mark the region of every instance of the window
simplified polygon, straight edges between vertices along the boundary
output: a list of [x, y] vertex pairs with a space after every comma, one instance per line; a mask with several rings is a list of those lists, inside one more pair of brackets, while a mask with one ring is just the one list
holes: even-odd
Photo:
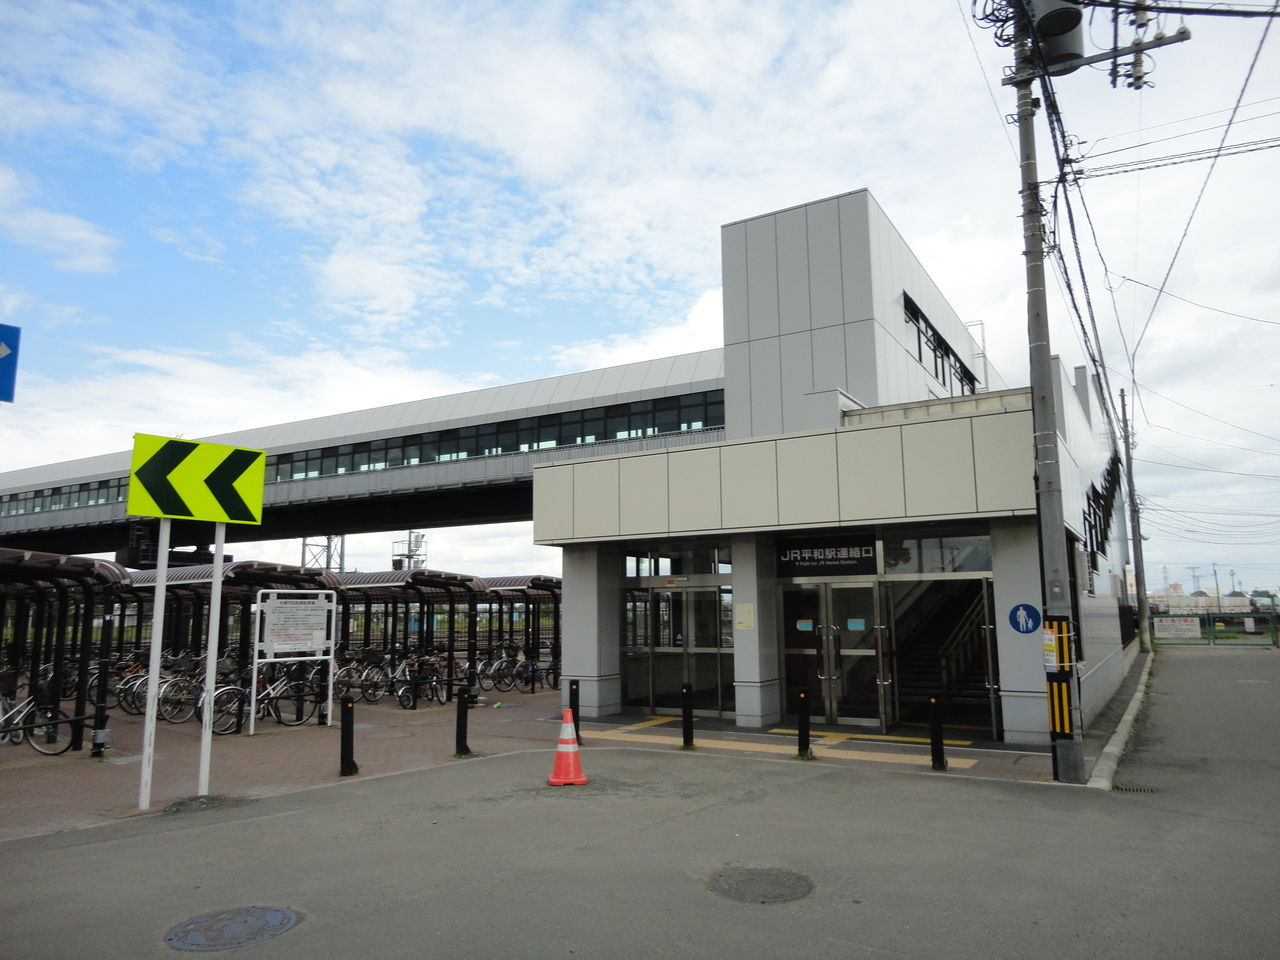
[[[268, 455], [265, 461], [265, 483], [274, 483], [517, 452], [644, 437], [724, 426], [723, 390], [647, 400], [440, 431]], [[127, 495], [128, 477], [0, 495], [0, 516], [4, 516], [123, 501]], [[959, 375], [952, 375], [953, 395]], [[971, 374], [967, 392], [973, 392]]]
[[904, 315], [906, 324], [911, 328], [906, 337], [908, 349], [914, 341], [916, 358], [921, 364], [944, 388], [952, 397], [976, 393], [976, 378], [910, 297], [904, 293]]

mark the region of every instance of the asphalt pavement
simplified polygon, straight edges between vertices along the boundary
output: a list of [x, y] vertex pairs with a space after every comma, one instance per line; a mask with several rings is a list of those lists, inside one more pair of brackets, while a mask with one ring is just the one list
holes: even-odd
[[1188, 648], [1160, 651], [1150, 675], [1150, 694], [1109, 791], [1030, 780], [939, 773], [908, 763], [824, 759], [807, 764], [778, 753], [706, 749], [685, 753], [665, 743], [584, 737], [585, 786], [548, 787], [553, 751], [555, 710], [529, 700], [505, 739], [485, 732], [483, 756], [465, 761], [442, 758], [405, 774], [369, 771], [319, 787], [175, 806], [171, 811], [1, 842], [0, 955], [7, 959], [175, 957], [166, 937], [190, 919], [221, 916], [194, 929], [248, 936], [257, 927], [244, 908], [270, 905], [295, 912], [297, 924], [273, 938], [235, 949], [254, 957], [696, 957], [1269, 958], [1279, 956], [1280, 772], [1274, 742], [1280, 719], [1280, 651]]

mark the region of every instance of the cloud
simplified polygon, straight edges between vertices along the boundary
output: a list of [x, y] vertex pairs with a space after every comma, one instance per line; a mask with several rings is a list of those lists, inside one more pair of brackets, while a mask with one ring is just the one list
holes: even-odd
[[13, 242], [52, 256], [54, 266], [61, 270], [73, 272], [102, 273], [115, 269], [113, 252], [119, 241], [106, 235], [90, 222], [77, 217], [24, 204], [25, 193], [14, 170], [0, 166], [0, 230]]
[[584, 370], [670, 356], [723, 346], [723, 303], [721, 290], [712, 290], [703, 294], [692, 307], [684, 320], [673, 324], [655, 326], [633, 333], [620, 334], [607, 338], [557, 346], [552, 351], [552, 362], [562, 370]]
[[7, 470], [131, 449], [134, 432], [166, 436], [199, 437], [473, 389], [477, 384], [435, 371], [408, 367], [401, 352], [385, 348], [360, 348], [344, 351], [316, 345], [295, 354], [272, 353], [257, 343], [239, 343], [238, 361], [231, 365], [199, 352], [98, 347], [95, 366], [83, 376], [54, 381], [35, 373], [26, 373], [22, 386], [24, 417], [0, 420], [0, 447], [6, 450]]
[[157, 241], [175, 246], [180, 254], [188, 259], [213, 263], [223, 263], [221, 257], [226, 245], [200, 227], [191, 226], [182, 231], [166, 228], [155, 229], [153, 236]]

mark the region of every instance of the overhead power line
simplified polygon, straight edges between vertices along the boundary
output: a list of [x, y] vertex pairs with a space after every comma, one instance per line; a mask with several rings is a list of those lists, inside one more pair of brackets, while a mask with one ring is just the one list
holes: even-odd
[[[1237, 318], [1265, 324], [1280, 325], [1280, 321], [1264, 319], [1236, 313], [1202, 304], [1165, 291], [1164, 295], [1201, 309]], [[1116, 273], [1110, 275], [1120, 278], [1124, 282], [1129, 282], [1153, 290], [1158, 290], [1154, 286], [1127, 276]]]
[[[1202, 183], [1168, 267], [1157, 291], [1147, 318], [1136, 340], [1129, 361], [1131, 379], [1135, 379], [1136, 354], [1149, 328], [1164, 290], [1176, 264], [1217, 163], [1217, 155], [1215, 155]], [[1268, 19], [1257, 46], [1219, 144], [1219, 152], [1224, 147], [1232, 125], [1242, 103], [1271, 27], [1272, 20]], [[1280, 0], [1272, 4], [1272, 11], [1280, 10]]]
[[1131, 12], [1162, 13], [1247, 18], [1275, 18], [1280, 15], [1275, 7], [1214, 5], [1210, 6], [1195, 6], [1172, 3], [1140, 3], [1133, 0], [1077, 0], [1082, 6], [1103, 8]]
[[1176, 400], [1148, 386], [1134, 381], [1136, 386], [1175, 405], [1226, 426], [1276, 442], [1280, 442], [1280, 437], [1262, 433], [1222, 419], [1209, 414], [1201, 410]]

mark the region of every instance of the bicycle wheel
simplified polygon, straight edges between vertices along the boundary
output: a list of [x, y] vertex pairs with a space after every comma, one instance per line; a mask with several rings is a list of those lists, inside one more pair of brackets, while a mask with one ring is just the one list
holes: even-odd
[[17, 745], [21, 744], [25, 736], [25, 731], [19, 727], [24, 722], [19, 716], [10, 716], [10, 711], [16, 711], [16, 705], [13, 701], [5, 700], [0, 711], [5, 716], [6, 722], [0, 732], [0, 743], [7, 742]]
[[248, 719], [248, 701], [245, 691], [237, 687], [224, 687], [215, 691], [213, 702], [212, 730], [214, 734], [222, 735], [235, 733], [238, 721], [242, 726]]
[[35, 708], [27, 713], [27, 721], [36, 724], [27, 737], [27, 741], [37, 752], [47, 755], [58, 755], [70, 749], [72, 739], [71, 726], [66, 715], [62, 710], [46, 706]]
[[[106, 709], [114, 709], [119, 703], [118, 691], [119, 683], [119, 677], [113, 672], [108, 672], [107, 677], [105, 703]], [[101, 681], [102, 673], [95, 673], [90, 679], [87, 689], [86, 702], [90, 705], [96, 705], [97, 701], [98, 686]]]
[[547, 685], [554, 689], [560, 689], [560, 676], [558, 663], [549, 664], [545, 672], [545, 678]]
[[316, 709], [317, 703], [308, 684], [304, 681], [289, 681], [277, 696], [273, 697], [271, 703], [271, 712], [275, 719], [282, 724], [292, 726], [304, 724], [311, 718]]
[[163, 685], [160, 690], [157, 712], [165, 720], [172, 723], [184, 723], [194, 715], [197, 701], [200, 694], [200, 686], [192, 680], [185, 678], [174, 678]]
[[406, 683], [397, 687], [396, 694], [396, 698], [399, 705], [402, 709], [412, 709], [414, 705], [414, 701], [411, 684]]
[[141, 715], [145, 710], [145, 689], [147, 682], [147, 674], [137, 674], [123, 682], [119, 689], [119, 701], [121, 709], [126, 713], [132, 715]]
[[359, 685], [360, 675], [360, 669], [354, 666], [348, 666], [340, 669], [334, 675], [333, 689], [335, 698], [339, 700], [349, 693], [354, 697], [360, 695], [360, 691], [356, 689]]
[[389, 672], [384, 666], [372, 666], [365, 671], [361, 681], [361, 691], [365, 700], [370, 703], [377, 703], [391, 689], [391, 680]]
[[512, 690], [516, 683], [516, 666], [509, 661], [502, 661], [494, 671], [493, 682], [494, 689], [505, 692]]

